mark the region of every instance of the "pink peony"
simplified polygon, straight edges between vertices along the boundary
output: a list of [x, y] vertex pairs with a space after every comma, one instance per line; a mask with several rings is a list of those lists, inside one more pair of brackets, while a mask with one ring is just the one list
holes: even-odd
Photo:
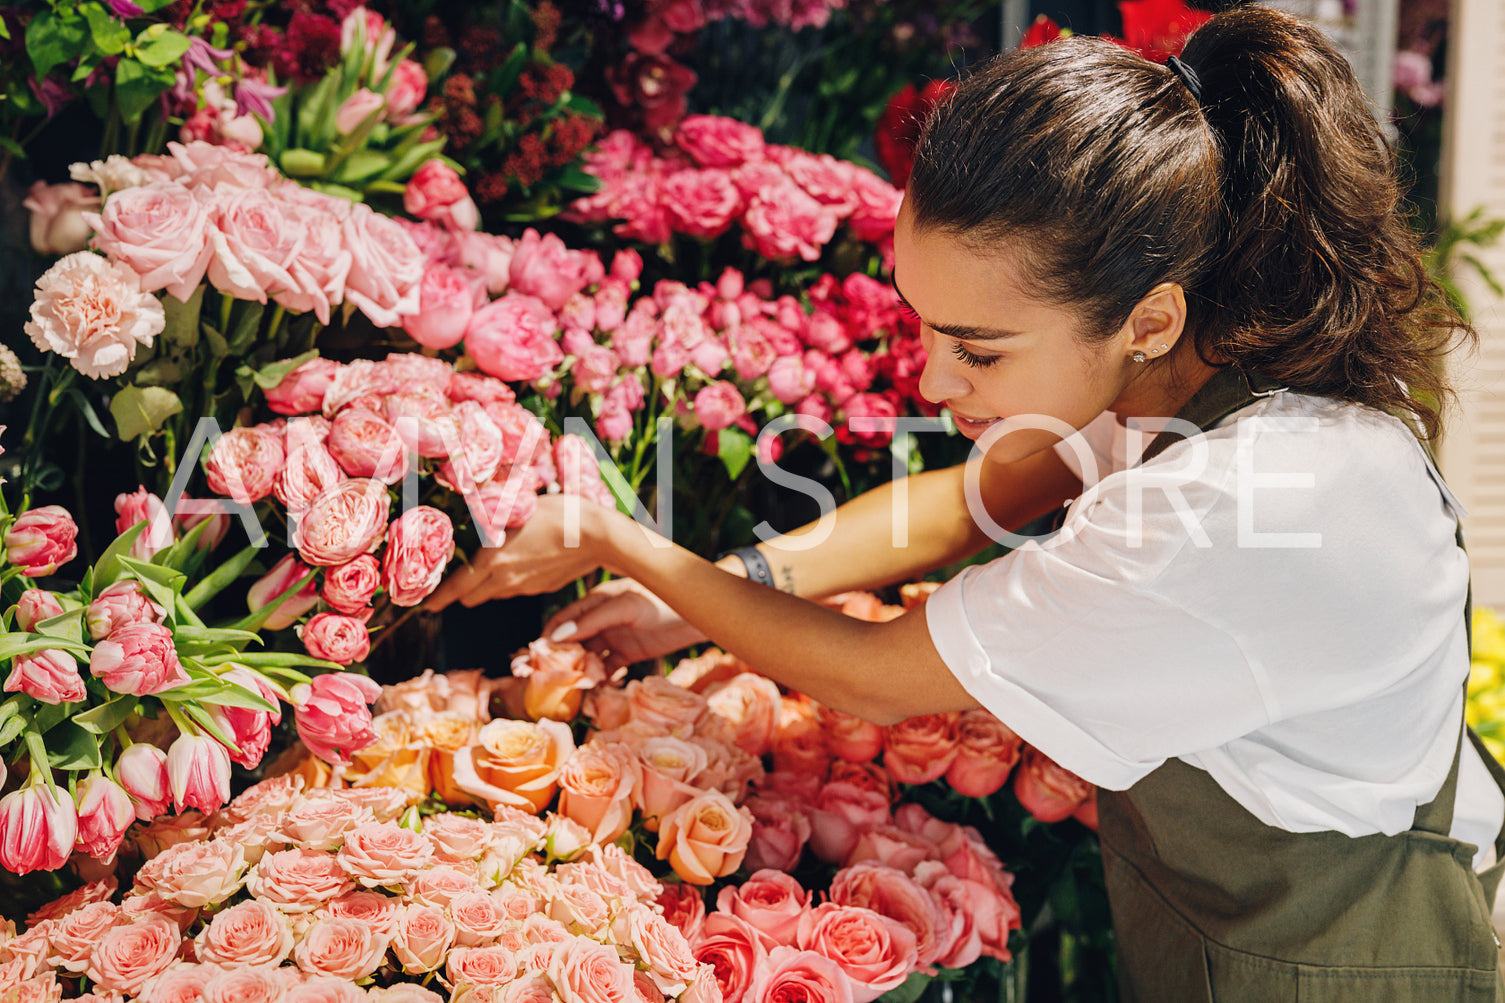
[[[324, 444], [328, 426], [323, 419], [296, 418], [287, 426], [285, 434], [286, 462], [274, 479], [273, 491], [278, 500], [294, 515], [303, 513], [324, 490], [344, 479], [345, 475]], [[307, 428], [316, 420], [326, 426], [321, 429]]]
[[179, 661], [172, 632], [162, 624], [138, 621], [117, 627], [110, 636], [96, 645], [91, 654], [89, 670], [116, 694], [150, 695], [189, 683], [190, 679]]
[[300, 630], [301, 640], [311, 656], [345, 665], [363, 661], [370, 652], [369, 634], [363, 620], [342, 613], [322, 612], [313, 616]]
[[595, 251], [577, 251], [569, 249], [555, 233], [541, 235], [530, 227], [514, 245], [509, 270], [510, 289], [535, 297], [554, 313], [562, 310], [571, 297], [604, 278], [604, 270]]
[[757, 128], [726, 116], [693, 115], [682, 119], [674, 136], [674, 143], [687, 153], [702, 167], [729, 168], [736, 167], [746, 162], [763, 159], [765, 145], [763, 135]]
[[474, 293], [464, 274], [455, 268], [440, 264], [433, 264], [426, 269], [419, 288], [420, 311], [403, 320], [403, 329], [420, 344], [426, 347], [440, 349], [450, 348], [463, 339], [474, 310]]
[[159, 181], [139, 187], [131, 187], [111, 194], [100, 216], [85, 215], [96, 231], [95, 247], [139, 275], [141, 289], [149, 293], [164, 289], [179, 301], [187, 302], [204, 277], [214, 250], [209, 242], [210, 225], [207, 195], [171, 181]]
[[348, 765], [350, 752], [357, 751], [374, 743], [378, 736], [371, 726], [370, 704], [381, 695], [380, 687], [368, 678], [354, 673], [335, 673], [315, 676], [311, 682], [295, 686], [292, 693], [299, 736], [315, 755], [330, 763]]
[[450, 518], [442, 512], [429, 506], [418, 506], [404, 513], [392, 522], [383, 559], [383, 584], [392, 603], [399, 606], [415, 606], [438, 587], [453, 551], [453, 528]]
[[374, 551], [380, 544], [386, 532], [390, 506], [387, 489], [381, 482], [364, 478], [352, 478], [333, 485], [317, 497], [303, 515], [294, 534], [294, 542], [301, 558], [312, 566], [331, 566], [347, 563], [362, 554]]
[[276, 477], [286, 461], [282, 437], [270, 428], [263, 426], [233, 428], [219, 437], [212, 447], [205, 465], [206, 478], [210, 490], [244, 504], [251, 504], [273, 493]]
[[742, 209], [741, 194], [725, 170], [681, 170], [671, 174], [662, 181], [662, 197], [675, 230], [700, 239], [714, 239], [726, 231]]
[[484, 373], [508, 381], [524, 381], [538, 379], [563, 360], [563, 353], [554, 338], [557, 327], [555, 315], [543, 302], [529, 295], [510, 293], [475, 311], [464, 339], [467, 353]]
[[796, 257], [811, 262], [818, 260], [822, 249], [834, 236], [838, 215], [829, 207], [822, 204], [791, 182], [762, 187], [752, 197], [743, 218], [745, 245], [763, 256], [776, 261], [786, 261]]
[[398, 432], [380, 415], [361, 407], [347, 407], [335, 416], [326, 445], [338, 464], [350, 477], [375, 478], [386, 484], [392, 484], [402, 479], [408, 469], [407, 448]]
[[404, 208], [409, 214], [454, 230], [473, 231], [479, 226], [479, 212], [464, 183], [456, 171], [441, 159], [431, 159], [422, 164], [408, 181], [403, 194]]
[[331, 360], [319, 357], [304, 362], [290, 372], [273, 388], [265, 391], [268, 407], [277, 414], [292, 416], [315, 413], [321, 410], [325, 393], [334, 375], [340, 368], [340, 364]]
[[6, 551], [6, 559], [29, 577], [39, 577], [52, 574], [58, 567], [71, 561], [77, 554], [76, 538], [78, 529], [71, 515], [61, 506], [49, 505], [22, 512], [5, 533], [3, 540]]
[[723, 380], [709, 384], [696, 393], [693, 406], [697, 418], [708, 431], [715, 431], [729, 427], [745, 414], [746, 404], [735, 384]]

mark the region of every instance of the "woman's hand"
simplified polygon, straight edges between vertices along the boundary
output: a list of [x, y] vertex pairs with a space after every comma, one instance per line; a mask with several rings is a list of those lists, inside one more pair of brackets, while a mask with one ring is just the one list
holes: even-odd
[[481, 547], [467, 565], [451, 573], [425, 604], [426, 608], [438, 612], [455, 601], [468, 608], [496, 598], [553, 592], [601, 567], [603, 557], [602, 542], [605, 522], [616, 515], [593, 503], [560, 495], [541, 495], [535, 513], [523, 526], [509, 532], [502, 547]]
[[614, 579], [596, 587], [587, 595], [556, 613], [544, 627], [543, 635], [557, 641], [576, 641], [605, 656], [608, 669], [656, 658], [706, 640], [704, 635], [686, 622], [672, 608], [635, 581], [628, 579]]

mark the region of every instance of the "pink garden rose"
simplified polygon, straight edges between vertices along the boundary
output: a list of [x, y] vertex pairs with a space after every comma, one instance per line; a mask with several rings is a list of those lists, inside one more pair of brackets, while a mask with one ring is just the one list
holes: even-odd
[[338, 612], [355, 615], [368, 608], [375, 593], [381, 583], [380, 566], [376, 558], [368, 554], [362, 554], [344, 564], [329, 568], [325, 571], [321, 595], [325, 602]]
[[380, 687], [367, 677], [352, 673], [317, 674], [309, 683], [295, 686], [292, 692], [299, 736], [316, 756], [333, 764], [348, 765], [350, 752], [367, 747], [378, 739], [371, 727], [370, 704], [380, 696]]
[[933, 714], [912, 717], [889, 727], [885, 733], [884, 765], [896, 781], [911, 784], [924, 784], [945, 775], [957, 755], [957, 736], [958, 714]]
[[84, 250], [94, 232], [82, 213], [100, 208], [100, 197], [98, 193], [77, 182], [53, 184], [38, 180], [32, 184], [22, 205], [30, 214], [30, 239], [33, 249], [42, 255], [59, 256]]
[[733, 168], [750, 161], [761, 160], [764, 154], [765, 143], [761, 130], [730, 117], [703, 115], [691, 115], [680, 122], [674, 136], [674, 143], [687, 153], [702, 167]]
[[207, 278], [216, 289], [235, 298], [266, 303], [272, 294], [300, 288], [290, 271], [302, 251], [307, 232], [305, 225], [291, 213], [284, 202], [264, 189], [219, 189], [211, 197], [211, 218], [215, 226], [209, 236], [214, 252], [207, 269]]
[[514, 244], [509, 270], [509, 287], [517, 292], [538, 298], [552, 313], [558, 313], [573, 296], [604, 278], [604, 269], [595, 251], [580, 251], [569, 249], [560, 237], [552, 233], [541, 235], [530, 227]]
[[331, 486], [317, 497], [303, 515], [294, 534], [294, 541], [300, 556], [306, 563], [316, 566], [332, 566], [347, 563], [362, 554], [374, 551], [381, 543], [386, 531], [390, 505], [387, 489], [381, 482], [365, 478], [352, 478]]
[[802, 1003], [853, 1003], [852, 983], [839, 964], [813, 951], [806, 951], [782, 945], [769, 952], [767, 962], [758, 969], [745, 1000], [798, 1000]]
[[414, 606], [421, 602], [437, 588], [454, 549], [452, 522], [445, 513], [429, 506], [420, 505], [408, 510], [391, 523], [383, 559], [383, 584], [392, 603], [398, 606]]
[[908, 875], [894, 868], [870, 861], [857, 864], [839, 871], [833, 879], [829, 892], [829, 901], [839, 905], [860, 907], [872, 910], [897, 921], [909, 929], [915, 936], [918, 966], [931, 964], [946, 945], [942, 942], [940, 925], [944, 917], [927, 892]]
[[[69, 911], [53, 922], [48, 930], [49, 962], [69, 973], [80, 973], [86, 968], [94, 945], [106, 931], [120, 923], [123, 919], [119, 905], [106, 901], [97, 901]], [[34, 930], [39, 925], [33, 922], [28, 927]]]
[[135, 994], [148, 979], [163, 972], [177, 957], [182, 938], [177, 924], [164, 916], [150, 915], [131, 923], [114, 927], [106, 932], [94, 947], [86, 973], [98, 990], [112, 991]]
[[660, 192], [675, 230], [699, 239], [713, 239], [726, 232], [742, 208], [741, 194], [725, 170], [678, 170], [664, 178]]
[[113, 630], [110, 636], [96, 645], [91, 654], [90, 671], [115, 693], [142, 695], [154, 694], [188, 683], [190, 679], [179, 661], [172, 632], [162, 624], [139, 621], [122, 625]]
[[291, 416], [316, 413], [321, 410], [325, 393], [334, 375], [340, 368], [340, 364], [326, 358], [316, 357], [301, 364], [290, 372], [273, 388], [264, 392], [268, 406], [276, 414]]
[[753, 196], [743, 217], [745, 245], [763, 256], [776, 261], [786, 261], [797, 257], [810, 262], [818, 260], [822, 249], [834, 236], [838, 218], [833, 210], [819, 202], [793, 183], [787, 181], [782, 184], [764, 186]]
[[55, 593], [42, 589], [31, 588], [24, 591], [17, 605], [17, 626], [20, 630], [30, 632], [37, 623], [64, 613]]
[[742, 801], [742, 806], [748, 809], [754, 819], [753, 832], [743, 867], [755, 871], [765, 869], [789, 872], [797, 863], [812, 832], [811, 816], [804, 808], [803, 803], [786, 796], [770, 794], [750, 797]]
[[419, 288], [420, 310], [403, 320], [403, 328], [418, 343], [426, 347], [440, 349], [450, 348], [463, 339], [474, 310], [474, 292], [464, 274], [457, 269], [441, 264], [433, 264], [426, 269]]
[[272, 429], [262, 426], [235, 427], [221, 435], [212, 448], [204, 466], [209, 489], [243, 504], [251, 504], [272, 494], [276, 477], [286, 461], [282, 437]]
[[790, 945], [796, 942], [801, 917], [809, 911], [812, 896], [789, 874], [771, 870], [754, 872], [741, 886], [725, 886], [718, 895], [717, 911], [743, 919], [764, 937], [765, 946]]
[[851, 980], [853, 1003], [869, 1003], [884, 993], [901, 985], [916, 966], [917, 953], [914, 933], [900, 923], [867, 909], [841, 906], [827, 902], [801, 916], [798, 932], [798, 947], [813, 951], [836, 962]]
[[377, 888], [404, 884], [418, 871], [428, 866], [434, 858], [433, 846], [422, 834], [392, 822], [370, 822], [355, 828], [346, 834], [337, 856], [341, 866], [359, 883], [367, 888]]
[[[335, 197], [322, 195], [292, 184], [279, 190], [285, 216], [303, 230], [303, 243], [299, 252], [288, 265], [288, 271], [295, 283], [293, 287], [273, 290], [270, 294], [275, 302], [296, 313], [313, 313], [321, 324], [330, 324], [331, 308], [343, 302], [347, 277], [354, 258], [344, 243], [342, 221], [349, 212], [349, 203]], [[288, 196], [295, 189], [297, 193], [295, 199]]]
[[735, 384], [724, 380], [711, 383], [697, 392], [693, 404], [696, 417], [707, 431], [716, 431], [729, 427], [742, 417], [746, 410], [746, 404]]
[[397, 431], [381, 415], [361, 407], [348, 407], [336, 413], [326, 445], [331, 454], [350, 477], [375, 478], [386, 484], [392, 484], [402, 479], [408, 469], [407, 448]]
[[1025, 748], [1019, 767], [1014, 776], [1014, 791], [1021, 804], [1037, 818], [1045, 822], [1059, 822], [1070, 816], [1092, 794], [1092, 786], [1085, 781], [1060, 766], [1039, 750], [1031, 746]]
[[346, 665], [363, 661], [370, 652], [369, 634], [364, 621], [355, 617], [339, 613], [323, 612], [314, 615], [301, 629], [300, 634], [305, 647], [311, 656]]
[[387, 939], [376, 937], [369, 928], [358, 921], [350, 919], [322, 918], [315, 921], [294, 947], [293, 957], [301, 970], [314, 974], [356, 980], [371, 975], [380, 964], [388, 946]]
[[87, 693], [74, 655], [60, 649], [43, 649], [13, 658], [11, 671], [4, 684], [4, 692], [22, 692], [44, 703], [54, 704], [82, 700]]
[[44, 784], [24, 788], [0, 798], [0, 866], [20, 876], [35, 870], [56, 870], [64, 865], [73, 851], [77, 833], [77, 817], [74, 803], [66, 796], [66, 788], [58, 797]]
[[346, 280], [345, 300], [356, 305], [378, 327], [398, 326], [402, 318], [419, 311], [419, 287], [424, 271], [424, 257], [414, 241], [398, 223], [358, 203], [343, 224], [345, 244], [352, 254], [352, 266]]
[[442, 967], [451, 949], [455, 946], [456, 926], [447, 916], [445, 910], [431, 906], [411, 904], [403, 907], [392, 941], [392, 951], [406, 974], [419, 974], [434, 971]]
[[467, 353], [484, 373], [506, 381], [526, 381], [538, 379], [564, 359], [563, 353], [554, 337], [557, 327], [555, 315], [544, 303], [530, 295], [509, 292], [502, 297], [475, 311], [464, 339]]
[[344, 479], [345, 475], [324, 444], [328, 431], [327, 422], [323, 427], [313, 426], [314, 420], [323, 423], [323, 419], [297, 418], [289, 423], [285, 431], [286, 461], [274, 480], [273, 491], [277, 499], [295, 516], [304, 512], [318, 495], [332, 485]]
[[473, 231], [479, 226], [479, 212], [464, 183], [456, 171], [441, 159], [431, 159], [422, 164], [408, 181], [403, 194], [404, 209], [413, 216], [454, 230]]
[[208, 237], [210, 233], [208, 196], [172, 181], [158, 181], [144, 186], [127, 188], [112, 194], [98, 217], [86, 216], [96, 232], [95, 248], [127, 266], [140, 277], [140, 288], [148, 293], [163, 290], [185, 303], [203, 279], [214, 250]]
[[77, 252], [61, 259], [39, 278], [24, 331], [40, 351], [55, 353], [69, 360], [76, 370], [94, 380], [123, 374], [134, 359], [138, 346], [150, 347], [166, 323], [161, 301], [141, 289], [139, 277], [129, 267], [89, 252]]
[[459, 447], [459, 421], [452, 404], [436, 387], [420, 386], [410, 391], [400, 391], [386, 395], [381, 400], [382, 414], [395, 429], [409, 451], [425, 458], [446, 459], [451, 450]]
[[981, 798], [988, 797], [1002, 787], [1012, 770], [1019, 760], [1023, 743], [1021, 738], [989, 712], [979, 709], [963, 712], [958, 723], [958, 751], [945, 776], [954, 789], [965, 796]]
[[698, 962], [712, 966], [724, 1003], [752, 1003], [756, 998], [749, 994], [757, 974], [767, 966], [767, 953], [761, 934], [744, 921], [729, 914], [717, 912], [706, 917], [702, 935], [694, 941], [693, 951]]
[[455, 404], [454, 415], [459, 423], [459, 445], [440, 468], [437, 475], [440, 483], [467, 495], [494, 477], [500, 464], [505, 444], [503, 433], [497, 423], [486, 411], [483, 405], [472, 400], [465, 400]]
[[255, 898], [265, 901], [285, 914], [300, 915], [313, 911], [323, 904], [355, 889], [355, 883], [338, 863], [333, 855], [323, 851], [300, 849], [289, 849], [266, 853], [248, 875], [247, 888]]
[[826, 735], [829, 748], [837, 758], [848, 762], [863, 763], [875, 759], [884, 749], [884, 729], [879, 725], [821, 706], [816, 714]]

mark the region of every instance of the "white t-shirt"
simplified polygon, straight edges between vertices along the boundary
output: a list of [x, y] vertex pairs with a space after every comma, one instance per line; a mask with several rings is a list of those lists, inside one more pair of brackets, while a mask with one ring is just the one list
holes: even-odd
[[[1455, 542], [1455, 504], [1403, 422], [1373, 409], [1284, 391], [1254, 403], [1200, 436], [1176, 443], [1145, 465], [1130, 467], [1154, 435], [1125, 428], [1107, 414], [1079, 433], [1103, 473], [1073, 505], [1057, 539], [1029, 543], [992, 563], [967, 569], [932, 595], [925, 607], [930, 634], [944, 662], [973, 697], [1062, 766], [1107, 789], [1125, 789], [1174, 756], [1207, 771], [1233, 798], [1266, 824], [1297, 832], [1335, 830], [1353, 836], [1410, 829], [1416, 808], [1436, 796], [1459, 744], [1463, 684], [1470, 667], [1462, 614], [1469, 566]], [[1505, 803], [1471, 745], [1464, 745], [1452, 835], [1487, 850], [1499, 829]], [[1057, 448], [1077, 467], [1069, 440]]]

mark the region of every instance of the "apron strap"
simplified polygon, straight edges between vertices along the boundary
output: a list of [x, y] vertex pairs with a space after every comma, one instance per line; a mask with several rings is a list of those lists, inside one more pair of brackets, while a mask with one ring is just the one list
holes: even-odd
[[[1222, 419], [1262, 398], [1284, 391], [1287, 387], [1255, 371], [1246, 371], [1234, 366], [1227, 366], [1217, 371], [1187, 402], [1176, 416], [1180, 420], [1189, 422], [1205, 432]], [[1142, 454], [1139, 463], [1147, 462], [1184, 437], [1167, 429], [1156, 436]]]

